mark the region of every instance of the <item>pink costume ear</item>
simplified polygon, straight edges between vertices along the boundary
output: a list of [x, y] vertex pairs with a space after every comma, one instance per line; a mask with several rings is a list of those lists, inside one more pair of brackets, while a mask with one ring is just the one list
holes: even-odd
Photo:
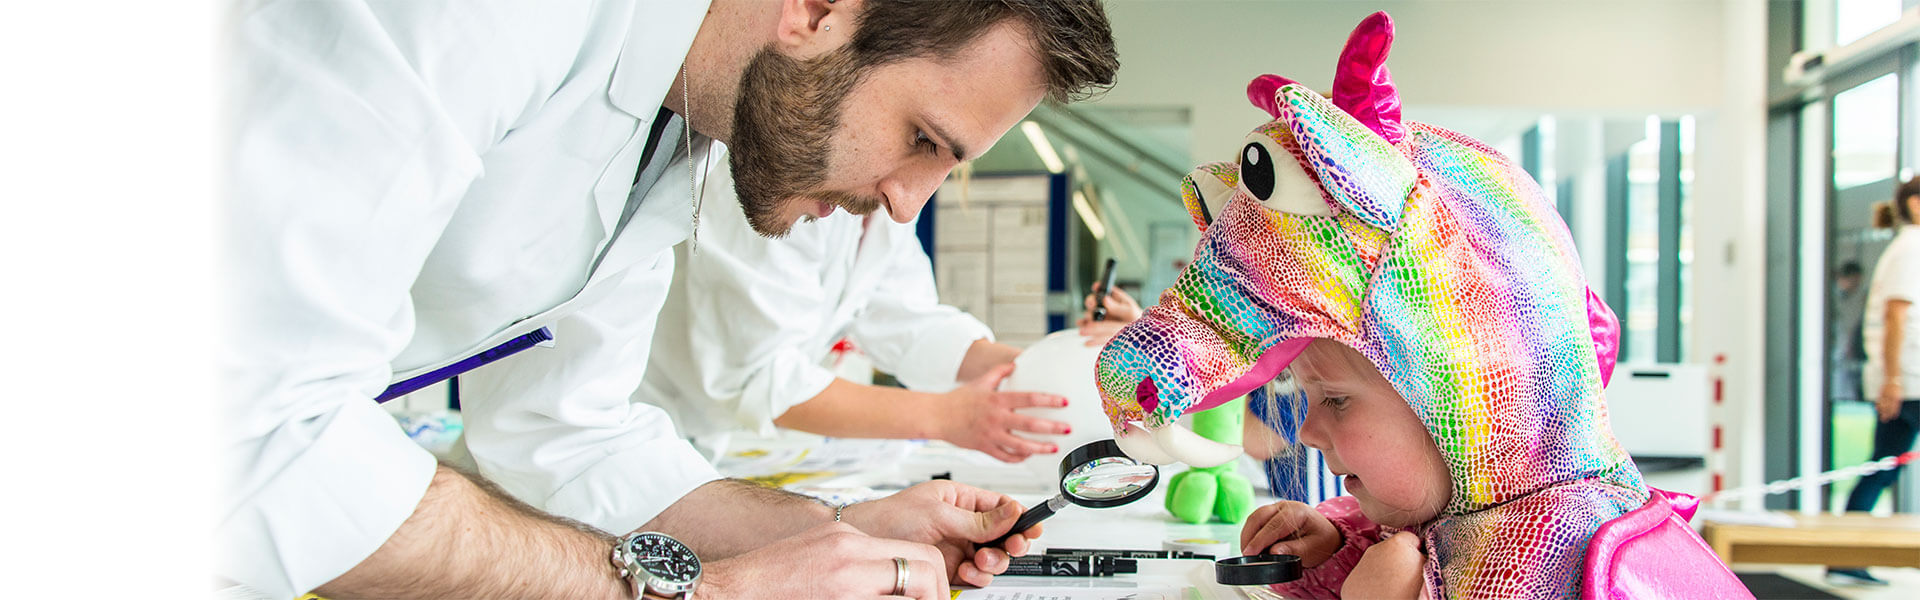
[[1249, 83], [1247, 89], [1247, 94], [1251, 103], [1267, 112], [1271, 116], [1276, 119], [1281, 117], [1276, 96], [1280, 88], [1297, 82], [1281, 76], [1270, 74], [1265, 74], [1256, 78]]
[[1389, 142], [1396, 145], [1406, 136], [1406, 129], [1401, 120], [1401, 103], [1385, 63], [1393, 38], [1393, 22], [1385, 12], [1376, 12], [1363, 20], [1351, 34], [1337, 65], [1331, 95], [1332, 103]]

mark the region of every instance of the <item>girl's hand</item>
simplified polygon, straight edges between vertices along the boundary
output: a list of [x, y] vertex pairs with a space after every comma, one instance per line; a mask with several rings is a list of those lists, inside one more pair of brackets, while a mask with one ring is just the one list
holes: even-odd
[[1302, 502], [1284, 501], [1258, 508], [1249, 515], [1241, 535], [1241, 552], [1246, 555], [1263, 554], [1292, 554], [1300, 557], [1304, 567], [1311, 568], [1319, 565], [1340, 548], [1343, 536], [1328, 518]]
[[1424, 556], [1419, 538], [1411, 532], [1402, 531], [1367, 549], [1346, 579], [1340, 594], [1343, 598], [1396, 599], [1417, 599], [1422, 591]]

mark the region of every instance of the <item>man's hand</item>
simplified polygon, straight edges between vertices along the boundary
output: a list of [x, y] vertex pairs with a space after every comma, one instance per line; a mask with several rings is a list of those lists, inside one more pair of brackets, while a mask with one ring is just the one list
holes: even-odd
[[1051, 394], [997, 390], [1000, 384], [1014, 369], [1013, 363], [1005, 363], [943, 395], [943, 414], [937, 417], [942, 439], [961, 447], [982, 451], [1000, 460], [1011, 463], [1022, 461], [1033, 454], [1058, 452], [1055, 444], [1034, 441], [1014, 434], [1015, 430], [1048, 434], [1068, 434], [1071, 428], [1065, 423], [1017, 413], [1016, 409], [1032, 407], [1063, 407], [1067, 405], [1067, 398]]
[[1004, 573], [1009, 563], [1009, 556], [1024, 555], [1040, 532], [1040, 526], [1010, 537], [1003, 548], [977, 546], [1005, 534], [1019, 517], [1023, 508], [1008, 496], [948, 481], [940, 480], [920, 484], [886, 498], [850, 506], [843, 511], [842, 520], [871, 535], [928, 544], [937, 548], [943, 557], [946, 574], [957, 582], [977, 586], [986, 586], [995, 574]]
[[1250, 514], [1241, 534], [1241, 553], [1245, 555], [1265, 554], [1292, 554], [1300, 557], [1304, 568], [1316, 567], [1337, 552], [1343, 541], [1342, 534], [1327, 517], [1306, 504], [1292, 501], [1284, 501], [1260, 507]]
[[1397, 599], [1418, 598], [1422, 590], [1424, 556], [1419, 538], [1411, 532], [1402, 531], [1367, 549], [1346, 579], [1340, 594], [1343, 598]]
[[1890, 422], [1898, 416], [1901, 404], [1904, 400], [1904, 394], [1901, 382], [1895, 376], [1889, 376], [1880, 389], [1876, 399], [1876, 406], [1880, 422]]
[[893, 597], [897, 574], [894, 556], [907, 559], [909, 573], [905, 596], [921, 600], [947, 600], [950, 595], [949, 577], [940, 551], [926, 544], [872, 537], [845, 523], [827, 523], [741, 555], [704, 565], [695, 596], [702, 599], [734, 599], [766, 598], [821, 599]]

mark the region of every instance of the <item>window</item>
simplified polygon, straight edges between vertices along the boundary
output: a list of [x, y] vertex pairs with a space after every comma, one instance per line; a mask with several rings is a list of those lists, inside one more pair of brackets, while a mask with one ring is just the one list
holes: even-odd
[[1691, 115], [1679, 119], [1678, 138], [1680, 169], [1677, 175], [1679, 205], [1677, 212], [1680, 216], [1677, 261], [1678, 300], [1677, 307], [1680, 332], [1678, 336], [1678, 357], [1690, 357], [1689, 337], [1683, 333], [1691, 330], [1692, 318], [1692, 287], [1684, 284], [1691, 280], [1691, 268], [1695, 258], [1695, 247], [1691, 220], [1692, 212], [1688, 206], [1693, 197], [1694, 165], [1695, 120]]
[[1660, 317], [1658, 263], [1660, 258], [1659, 219], [1661, 212], [1658, 186], [1661, 178], [1659, 159], [1661, 130], [1659, 118], [1650, 116], [1645, 121], [1645, 137], [1628, 148], [1627, 232], [1625, 249], [1627, 268], [1625, 276], [1626, 308], [1620, 317], [1626, 343], [1621, 350], [1623, 360], [1652, 362], [1657, 360], [1657, 330]]
[[[1808, 316], [1819, 318], [1825, 338], [1819, 352], [1827, 371], [1829, 458], [1821, 468], [1858, 464], [1870, 458], [1871, 442], [1877, 417], [1869, 401], [1872, 392], [1860, 389], [1861, 359], [1845, 352], [1857, 338], [1865, 300], [1861, 287], [1870, 282], [1877, 259], [1887, 240], [1887, 232], [1870, 228], [1871, 205], [1891, 198], [1897, 177], [1899, 136], [1899, 76], [1889, 72], [1836, 94], [1833, 99], [1831, 153], [1832, 166], [1831, 195], [1827, 198], [1829, 250], [1818, 293], [1828, 294], [1824, 308]], [[1866, 269], [1867, 279], [1846, 289], [1835, 275], [1842, 264], [1852, 262]], [[1849, 479], [1836, 482], [1829, 491], [1829, 506], [1843, 506], [1856, 481]]]
[[1621, 360], [1640, 362], [1686, 362], [1686, 331], [1691, 322], [1691, 303], [1686, 284], [1693, 258], [1692, 233], [1685, 206], [1691, 189], [1694, 120], [1690, 117], [1671, 119], [1649, 116], [1630, 125], [1640, 131], [1633, 133], [1633, 141], [1610, 161], [1608, 181], [1608, 232], [1604, 250], [1609, 256], [1604, 297], [1612, 304], [1622, 328]]
[[1889, 73], [1837, 94], [1834, 99], [1833, 181], [1835, 190], [1842, 191], [1892, 178], [1895, 174], [1898, 143], [1898, 78], [1896, 74]]
[[1834, 0], [1834, 46], [1843, 46], [1859, 39], [1899, 19], [1903, 4], [1902, 0]]

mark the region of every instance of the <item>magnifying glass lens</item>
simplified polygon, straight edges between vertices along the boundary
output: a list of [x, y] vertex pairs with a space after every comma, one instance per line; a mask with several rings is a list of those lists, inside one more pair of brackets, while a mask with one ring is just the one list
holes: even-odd
[[1154, 467], [1137, 463], [1129, 459], [1118, 457], [1109, 457], [1095, 460], [1073, 469], [1062, 482], [1063, 492], [1078, 498], [1088, 500], [1111, 500], [1133, 495], [1152, 484], [1157, 476], [1157, 471]]
[[1124, 454], [1113, 440], [1100, 440], [1083, 445], [1068, 453], [1061, 461], [1061, 493], [1044, 503], [1030, 508], [1020, 516], [1008, 533], [991, 542], [988, 546], [1000, 546], [1012, 535], [1026, 530], [1070, 504], [1091, 508], [1104, 508], [1123, 505], [1145, 496], [1155, 488], [1160, 476], [1156, 466], [1135, 461]]

